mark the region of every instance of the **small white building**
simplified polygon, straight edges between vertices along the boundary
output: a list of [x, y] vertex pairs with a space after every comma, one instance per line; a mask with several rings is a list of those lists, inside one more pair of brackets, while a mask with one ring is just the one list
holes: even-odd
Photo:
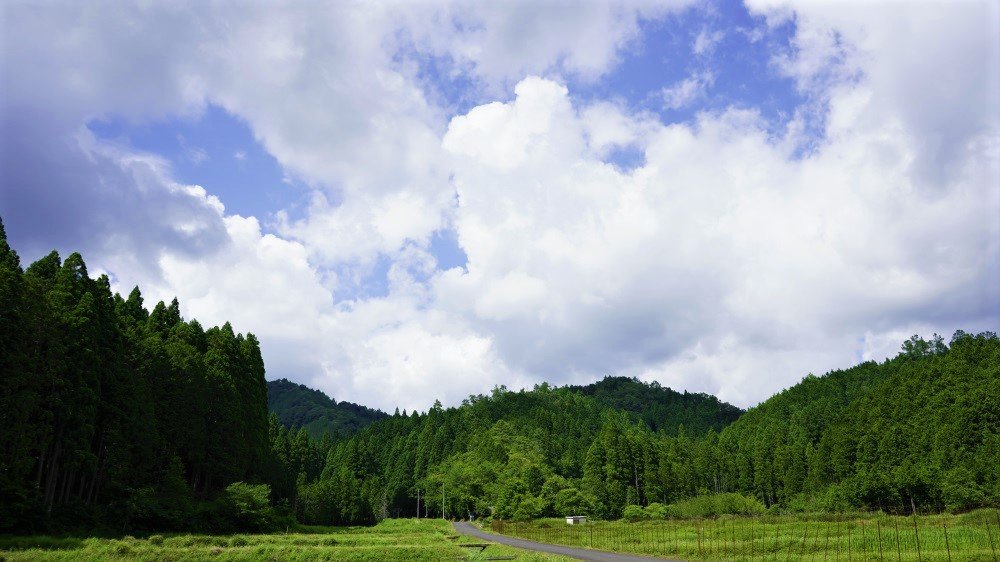
[[571, 525], [586, 524], [586, 516], [566, 516], [566, 524]]

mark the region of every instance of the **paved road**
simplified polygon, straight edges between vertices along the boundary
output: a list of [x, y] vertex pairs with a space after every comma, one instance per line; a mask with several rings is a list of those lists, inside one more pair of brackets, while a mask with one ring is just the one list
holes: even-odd
[[567, 556], [583, 560], [605, 562], [644, 562], [657, 560], [661, 561], [666, 559], [627, 554], [621, 554], [588, 549], [563, 546], [537, 542], [484, 532], [467, 522], [453, 522], [454, 528], [458, 533], [519, 548]]

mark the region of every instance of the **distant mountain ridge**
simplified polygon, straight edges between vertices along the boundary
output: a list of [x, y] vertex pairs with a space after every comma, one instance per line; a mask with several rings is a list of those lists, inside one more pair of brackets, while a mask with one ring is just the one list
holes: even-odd
[[720, 400], [716, 396], [700, 393], [677, 392], [656, 382], [646, 383], [634, 378], [618, 376], [609, 376], [599, 381], [585, 386], [566, 386], [568, 390], [591, 396], [604, 406], [629, 412], [636, 415], [654, 431], [663, 431], [673, 436], [682, 425], [688, 434], [701, 435], [712, 429], [719, 431], [737, 420], [744, 413], [740, 408]]
[[348, 402], [337, 402], [322, 392], [285, 379], [267, 381], [268, 410], [275, 413], [282, 424], [289, 428], [305, 428], [312, 437], [318, 439], [325, 433], [329, 433], [331, 437], [350, 435], [378, 420], [385, 418], [389, 415], [379, 410]]

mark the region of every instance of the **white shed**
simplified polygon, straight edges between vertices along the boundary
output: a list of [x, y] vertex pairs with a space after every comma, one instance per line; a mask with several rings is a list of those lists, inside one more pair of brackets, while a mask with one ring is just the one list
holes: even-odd
[[569, 525], [573, 525], [582, 524], [586, 523], [586, 516], [566, 516], [566, 523]]

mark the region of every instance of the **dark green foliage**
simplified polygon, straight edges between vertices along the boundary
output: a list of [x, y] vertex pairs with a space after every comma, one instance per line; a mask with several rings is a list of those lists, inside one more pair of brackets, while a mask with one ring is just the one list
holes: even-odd
[[513, 392], [501, 387], [445, 410], [438, 402], [427, 412], [391, 415], [334, 400], [284, 380], [267, 385], [258, 341], [252, 334], [238, 335], [229, 324], [208, 329], [182, 318], [177, 300], [147, 308], [137, 287], [126, 298], [112, 293], [107, 276], [91, 279], [81, 256], [50, 254], [23, 270], [0, 225], [0, 532], [104, 526], [118, 530], [259, 530], [286, 523], [292, 513], [304, 524], [359, 524], [395, 516], [426, 516], [485, 517], [520, 520], [546, 516], [583, 515], [608, 518], [698, 514], [875, 509], [895, 512], [964, 510], [1000, 504], [1000, 341], [994, 333], [956, 333], [952, 340], [910, 338], [896, 358], [806, 379], [746, 412], [705, 395], [683, 393], [614, 376], [592, 385]]
[[683, 426], [690, 434], [701, 435], [712, 429], [719, 431], [737, 419], [744, 412], [735, 406], [722, 402], [715, 396], [699, 393], [677, 392], [669, 388], [661, 387], [658, 382], [644, 383], [633, 378], [610, 376], [598, 382], [584, 386], [569, 386], [570, 389], [595, 398], [602, 404], [612, 408], [624, 410], [635, 414], [653, 430], [674, 434]]
[[[971, 336], [959, 331], [948, 347], [942, 340], [909, 339], [899, 357], [880, 363], [869, 362], [821, 377], [810, 376], [754, 408], [717, 432], [717, 426], [739, 413], [734, 407], [697, 395], [671, 393], [630, 379], [612, 378], [584, 387], [551, 388], [544, 383], [531, 391], [511, 392], [499, 387], [489, 396], [471, 396], [460, 408], [442, 409], [438, 403], [426, 415], [394, 415], [333, 446], [318, 482], [299, 486], [301, 519], [309, 523], [342, 524], [366, 522], [388, 516], [416, 514], [418, 489], [422, 497], [421, 515], [459, 517], [475, 515], [517, 520], [577, 513], [606, 518], [760, 513], [763, 509], [832, 511], [861, 508], [901, 512], [959, 510], [1000, 504], [1000, 344], [994, 333]], [[671, 410], [659, 410], [673, 399]], [[650, 413], [663, 411], [663, 421]]]
[[0, 224], [0, 531], [80, 527], [103, 525], [119, 529], [179, 529], [196, 527], [197, 515], [234, 480], [261, 481], [272, 456], [268, 431], [264, 367], [254, 335], [236, 335], [228, 324], [205, 332], [196, 321], [184, 322], [177, 300], [145, 310], [138, 287], [126, 299], [112, 293], [107, 276], [91, 279], [81, 255], [73, 253], [63, 261], [54, 251], [22, 272], [17, 255], [9, 248]]
[[305, 428], [311, 437], [318, 439], [326, 432], [333, 438], [350, 435], [378, 420], [388, 417], [384, 412], [347, 402], [338, 403], [320, 391], [282, 379], [267, 382], [268, 409], [277, 415], [279, 421], [289, 429]]
[[[626, 412], [610, 407], [618, 381], [584, 388], [601, 388], [602, 400], [571, 387], [555, 389], [544, 383], [529, 391], [512, 392], [498, 387], [490, 396], [471, 396], [458, 408], [443, 409], [438, 403], [425, 414], [393, 415], [334, 445], [318, 482], [300, 487], [300, 516], [305, 523], [354, 524], [392, 516], [416, 515], [418, 489], [422, 499], [421, 515], [441, 516], [442, 508], [449, 517], [488, 516], [509, 519], [528, 519], [546, 515], [585, 514], [618, 518], [626, 505], [668, 500], [693, 493], [693, 487], [679, 476], [694, 471], [694, 460], [665, 446], [666, 433], [656, 434], [640, 419], [645, 410]], [[705, 419], [692, 419], [697, 427], [710, 427], [723, 411], [735, 409], [716, 401], [716, 410], [701, 405], [685, 408], [685, 412], [703, 412]], [[709, 403], [702, 395], [680, 395], [679, 409], [685, 401]], [[656, 388], [626, 379], [625, 394], [632, 393], [637, 385], [655, 392]], [[687, 463], [686, 472], [674, 465]]]
[[1000, 503], [1000, 403], [1000, 342], [992, 332], [973, 336], [958, 331], [948, 347], [939, 336], [928, 342], [915, 337], [905, 343], [899, 357], [880, 363], [869, 362], [821, 377], [812, 376], [752, 409], [719, 435], [717, 472], [725, 490], [749, 491], [766, 503], [802, 509], [839, 509], [857, 507], [895, 511], [965, 509]]

